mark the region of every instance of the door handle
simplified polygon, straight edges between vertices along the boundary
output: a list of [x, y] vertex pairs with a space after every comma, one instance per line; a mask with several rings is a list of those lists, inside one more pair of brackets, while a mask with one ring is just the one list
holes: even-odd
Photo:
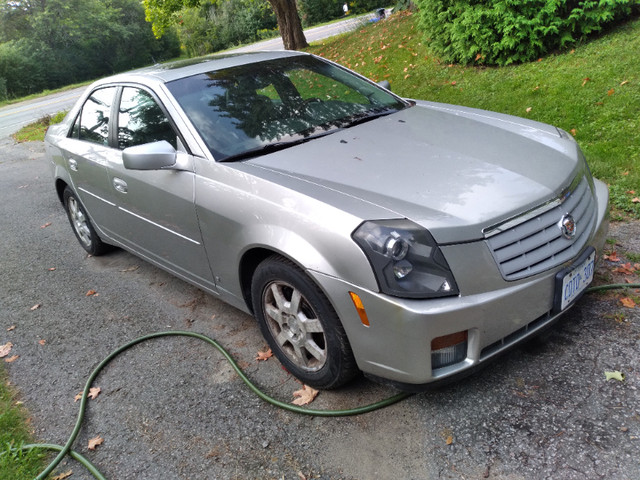
[[69, 168], [73, 171], [78, 171], [78, 165], [77, 160], [76, 160], [72, 158], [68, 160], [69, 166]]
[[128, 187], [127, 183], [123, 180], [119, 178], [115, 177], [113, 180], [113, 185], [116, 190], [122, 193], [127, 193], [128, 191]]

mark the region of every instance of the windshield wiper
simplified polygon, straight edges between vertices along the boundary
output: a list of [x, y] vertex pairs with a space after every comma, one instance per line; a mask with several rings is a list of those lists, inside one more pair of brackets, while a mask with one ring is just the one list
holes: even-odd
[[388, 108], [390, 109], [378, 110], [354, 115], [345, 119], [342, 128], [346, 128], [358, 125], [381, 117], [389, 115], [398, 111], [399, 110], [392, 108]]
[[231, 162], [243, 160], [260, 156], [278, 151], [298, 145], [302, 144], [314, 139], [328, 135], [338, 130], [334, 130], [324, 131], [316, 134], [287, 141], [269, 143], [237, 154], [231, 155], [220, 160], [220, 162]]

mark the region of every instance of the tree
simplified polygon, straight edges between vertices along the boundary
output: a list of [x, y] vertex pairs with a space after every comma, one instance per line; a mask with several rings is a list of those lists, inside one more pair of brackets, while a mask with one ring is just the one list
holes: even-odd
[[[290, 50], [296, 50], [308, 46], [307, 42], [302, 29], [302, 25], [298, 13], [295, 0], [268, 0], [274, 10], [285, 49]], [[153, 26], [153, 30], [157, 38], [162, 36], [164, 32], [172, 23], [174, 19], [174, 14], [178, 12], [184, 7], [196, 7], [200, 5], [201, 0], [143, 0], [147, 21], [151, 22]]]

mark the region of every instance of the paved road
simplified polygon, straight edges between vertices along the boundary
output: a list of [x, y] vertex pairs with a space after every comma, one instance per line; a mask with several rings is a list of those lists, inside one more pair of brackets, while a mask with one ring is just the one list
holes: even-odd
[[47, 115], [52, 115], [61, 111], [70, 109], [85, 88], [80, 88], [50, 95], [40, 98], [14, 104], [6, 107], [0, 108], [0, 138], [4, 138], [16, 132], [22, 127], [39, 119]]
[[[65, 92], [54, 94], [44, 97], [0, 108], [0, 139], [17, 132], [22, 127], [39, 119], [46, 115], [51, 115], [64, 110], [69, 110], [84, 90], [84, 87]], [[357, 17], [351, 17], [339, 22], [305, 30], [305, 34], [309, 43], [350, 31], [372, 18], [373, 14]], [[281, 37], [231, 50], [233, 52], [244, 52], [264, 50], [284, 50]]]
[[[315, 418], [287, 413], [260, 401], [247, 390], [216, 351], [195, 340], [170, 337], [142, 344], [120, 356], [96, 379], [103, 392], [91, 403], [76, 449], [89, 457], [110, 480], [149, 479], [380, 479], [621, 480], [640, 479], [640, 309], [624, 309], [615, 296], [585, 296], [548, 335], [511, 352], [469, 379], [439, 390], [417, 395], [384, 410], [349, 418]], [[169, 329], [191, 330], [216, 338], [236, 356], [251, 378], [268, 393], [288, 403], [299, 386], [274, 359], [257, 363], [255, 354], [265, 346], [254, 320], [121, 250], [103, 257], [87, 257], [76, 242], [51, 185], [41, 143], [16, 145], [6, 139], [0, 141], [0, 272], [0, 346], [12, 341], [17, 360], [5, 366], [28, 411], [38, 440], [63, 444], [74, 425], [78, 405], [73, 400], [92, 368], [113, 349], [143, 334]], [[311, 406], [334, 409], [368, 403], [396, 392], [363, 379], [337, 392], [322, 392]], [[640, 222], [614, 225], [615, 248], [622, 259], [627, 251], [640, 252]], [[89, 479], [81, 467], [71, 461], [59, 471], [73, 470], [73, 479]], [[604, 370], [620, 370], [626, 375], [625, 382], [604, 379]], [[87, 451], [88, 439], [99, 436], [105, 441], [95, 452]], [[609, 264], [599, 270], [598, 279], [616, 280]]]

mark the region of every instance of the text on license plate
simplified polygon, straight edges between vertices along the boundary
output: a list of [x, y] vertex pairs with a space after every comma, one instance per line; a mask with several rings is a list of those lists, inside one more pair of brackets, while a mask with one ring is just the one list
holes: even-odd
[[560, 310], [563, 310], [568, 306], [582, 293], [593, 280], [595, 263], [595, 252], [591, 252], [593, 253], [583, 262], [575, 267], [564, 276], [562, 283]]

